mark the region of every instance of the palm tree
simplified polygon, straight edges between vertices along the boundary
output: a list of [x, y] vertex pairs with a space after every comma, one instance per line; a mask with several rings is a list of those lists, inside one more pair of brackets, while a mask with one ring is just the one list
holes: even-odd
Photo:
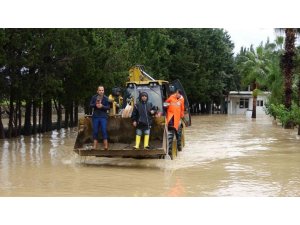
[[259, 85], [263, 85], [266, 83], [267, 77], [268, 74], [270, 69], [269, 66], [271, 62], [269, 59], [269, 51], [270, 53], [269, 40], [265, 46], [261, 45], [254, 50], [252, 46], [250, 47], [249, 51], [247, 51], [244, 57], [244, 59], [242, 63], [239, 67], [240, 72], [243, 74], [243, 83], [247, 84], [251, 83], [252, 84], [253, 96], [253, 101], [252, 118], [256, 118], [256, 108], [257, 96], [259, 91], [258, 89]]
[[280, 36], [276, 37], [274, 45], [273, 43], [269, 45], [270, 48], [272, 53], [270, 56], [270, 61], [271, 63], [269, 67], [270, 67], [270, 71], [267, 78], [266, 82], [268, 89], [271, 93], [271, 95], [269, 99], [269, 102], [275, 104], [279, 104], [283, 103], [284, 99], [283, 98], [283, 78], [280, 67], [280, 57], [283, 53], [283, 48], [284, 38], [283, 36]]
[[[283, 71], [284, 81], [284, 97], [285, 95], [284, 101], [285, 107], [287, 110], [291, 110], [292, 100], [292, 88], [293, 76], [293, 72], [295, 68], [295, 61], [296, 51], [295, 47], [296, 33], [300, 33], [300, 29], [292, 28], [278, 28], [274, 30], [278, 32], [284, 31], [285, 32], [285, 36], [284, 53], [282, 56], [281, 61], [281, 66]], [[290, 128], [294, 127], [292, 122], [288, 122], [285, 126], [285, 128]], [[300, 83], [298, 87], [299, 89], [300, 87]]]
[[296, 33], [296, 29], [294, 28], [286, 28], [285, 31], [285, 51], [282, 57], [282, 67], [284, 74], [284, 83], [285, 103], [285, 107], [289, 110], [291, 109], [292, 99], [292, 76], [294, 68], [295, 47]]
[[[300, 49], [298, 48], [296, 52], [295, 67], [295, 73], [294, 71], [295, 77], [294, 84], [292, 84], [298, 87], [297, 93], [298, 99], [297, 104], [299, 108], [300, 106]], [[298, 135], [300, 135], [300, 125], [298, 125]]]

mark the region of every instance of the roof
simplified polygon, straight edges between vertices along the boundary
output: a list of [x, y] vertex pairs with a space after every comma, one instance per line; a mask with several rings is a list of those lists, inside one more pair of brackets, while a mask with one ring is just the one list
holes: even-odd
[[[252, 91], [230, 91], [229, 94], [229, 96], [252, 96]], [[266, 96], [271, 94], [271, 92], [258, 92], [260, 93], [257, 95], [263, 96], [261, 95], [266, 95]]]

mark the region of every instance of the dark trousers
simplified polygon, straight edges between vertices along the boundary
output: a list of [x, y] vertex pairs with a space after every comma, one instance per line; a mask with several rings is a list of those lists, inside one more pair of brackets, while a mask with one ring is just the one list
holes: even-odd
[[175, 129], [173, 125], [174, 124], [173, 120], [174, 122], [173, 118], [172, 118], [169, 123], [168, 126], [168, 139], [169, 149], [169, 153], [171, 153], [172, 148], [172, 144], [174, 136], [175, 135], [177, 142], [177, 148], [180, 152], [182, 148], [181, 142], [182, 130], [182, 125], [180, 122], [179, 126], [178, 131]]

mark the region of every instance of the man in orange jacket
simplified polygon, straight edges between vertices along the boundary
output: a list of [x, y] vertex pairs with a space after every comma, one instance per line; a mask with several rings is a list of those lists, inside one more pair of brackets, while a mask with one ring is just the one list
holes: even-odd
[[175, 134], [176, 135], [177, 143], [177, 147], [180, 152], [182, 148], [181, 145], [181, 134], [182, 128], [181, 119], [184, 118], [184, 99], [182, 95], [182, 92], [179, 88], [175, 93], [170, 96], [165, 102], [165, 106], [167, 107], [167, 114], [166, 121], [168, 125], [168, 130], [169, 130], [168, 134], [169, 146], [169, 154], [172, 148], [172, 143], [174, 135]]

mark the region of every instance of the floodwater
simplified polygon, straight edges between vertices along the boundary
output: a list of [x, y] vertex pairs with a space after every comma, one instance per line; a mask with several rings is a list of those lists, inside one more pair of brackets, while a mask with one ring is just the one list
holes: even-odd
[[161, 159], [124, 159], [112, 158], [78, 157], [72, 150], [76, 135], [76, 128], [67, 130], [55, 131], [40, 135], [8, 140], [0, 140], [0, 196], [117, 196], [159, 196], [209, 196], [300, 196], [300, 138], [297, 134], [297, 130], [285, 130], [280, 126], [273, 123], [271, 118], [259, 115], [255, 121], [245, 116], [212, 115], [208, 116], [192, 116], [192, 126], [186, 129], [186, 145], [184, 149], [175, 160]]

